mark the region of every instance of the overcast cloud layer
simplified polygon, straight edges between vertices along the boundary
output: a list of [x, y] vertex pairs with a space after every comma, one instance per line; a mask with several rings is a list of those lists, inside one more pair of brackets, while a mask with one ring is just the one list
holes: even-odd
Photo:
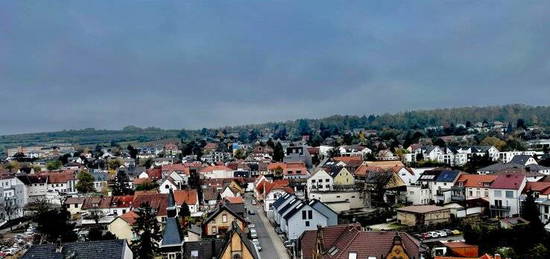
[[187, 128], [213, 127], [309, 117], [314, 118], [337, 114], [363, 114], [393, 112], [424, 108], [517, 103], [547, 105], [550, 98], [550, 1], [305, 1], [227, 0], [213, 1], [167, 0], [149, 1], [63, 1], [30, 1], [10, 0], [0, 2], [0, 134], [84, 128], [88, 127], [117, 129], [127, 125]]

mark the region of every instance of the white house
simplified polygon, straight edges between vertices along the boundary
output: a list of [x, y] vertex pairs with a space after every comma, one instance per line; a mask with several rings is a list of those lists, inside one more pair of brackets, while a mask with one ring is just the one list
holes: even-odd
[[520, 213], [520, 195], [526, 184], [526, 177], [522, 174], [514, 174], [510, 173], [508, 174], [503, 174], [497, 175], [496, 179], [491, 184], [489, 195], [490, 211], [491, 216], [497, 217], [508, 217]]
[[333, 189], [334, 180], [332, 176], [327, 172], [323, 169], [319, 169], [307, 179], [307, 186], [308, 192], [310, 192], [314, 190], [317, 191], [328, 191]]

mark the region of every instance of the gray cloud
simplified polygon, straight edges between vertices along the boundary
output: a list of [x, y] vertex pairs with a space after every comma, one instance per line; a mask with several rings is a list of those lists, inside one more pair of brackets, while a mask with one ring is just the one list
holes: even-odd
[[392, 112], [421, 108], [518, 103], [545, 105], [550, 94], [550, 25], [547, 21], [550, 4], [543, 1], [425, 1], [419, 2], [367, 1], [133, 1], [10, 1], [0, 2], [0, 134], [92, 127], [101, 128], [120, 128], [129, 124], [170, 128], [198, 128], [331, 115], [336, 113], [357, 114]]

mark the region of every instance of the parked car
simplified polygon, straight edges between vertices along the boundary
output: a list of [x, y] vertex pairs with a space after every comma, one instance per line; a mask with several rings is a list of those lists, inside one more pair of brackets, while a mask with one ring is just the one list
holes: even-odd
[[257, 239], [258, 237], [256, 229], [250, 229], [250, 230], [249, 234], [251, 239]]
[[448, 236], [447, 232], [443, 230], [438, 231], [436, 232], [438, 233], [440, 237], [444, 237]]
[[249, 225], [248, 223], [248, 228], [250, 229], [254, 229], [255, 228], [255, 224], [254, 223], [250, 223]]
[[249, 209], [248, 211], [249, 215], [255, 215], [256, 213], [254, 209]]
[[459, 230], [455, 230], [457, 229], [451, 231], [453, 235], [459, 235], [463, 233]]
[[258, 239], [253, 239], [252, 242], [259, 252], [260, 250], [261, 252], [262, 248]]
[[256, 200], [252, 200], [251, 204], [254, 205], [258, 204], [257, 203]]
[[433, 238], [437, 238], [439, 237], [439, 233], [435, 231], [430, 231], [432, 232], [428, 232], [429, 237]]
[[284, 246], [287, 248], [295, 247], [294, 246], [294, 245], [293, 241], [289, 240], [288, 240], [284, 242]]

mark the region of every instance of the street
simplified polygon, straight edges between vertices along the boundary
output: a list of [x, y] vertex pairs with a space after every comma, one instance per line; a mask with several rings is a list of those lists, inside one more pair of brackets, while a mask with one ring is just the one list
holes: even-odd
[[246, 207], [255, 211], [256, 213], [253, 215], [247, 215], [250, 221], [254, 224], [257, 231], [259, 243], [262, 248], [260, 252], [261, 257], [266, 259], [275, 258], [285, 259], [289, 257], [280, 238], [278, 237], [273, 228], [263, 213], [264, 213], [260, 205], [251, 205], [252, 198], [248, 193], [245, 197], [245, 203]]

